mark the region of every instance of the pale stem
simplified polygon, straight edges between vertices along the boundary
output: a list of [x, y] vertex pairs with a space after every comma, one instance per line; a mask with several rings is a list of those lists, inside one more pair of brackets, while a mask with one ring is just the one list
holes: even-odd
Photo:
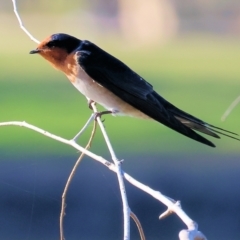
[[[81, 154], [74, 166], [70, 174], [64, 189], [62, 196], [61, 210], [60, 217], [60, 240], [64, 240], [64, 233], [63, 222], [65, 214], [66, 204], [66, 200], [67, 192], [69, 188], [71, 182], [79, 165], [85, 154], [83, 153], [81, 153]], [[97, 125], [96, 121], [94, 121], [94, 124], [92, 132], [89, 140], [85, 148], [85, 149], [89, 149], [91, 146], [92, 141], [95, 134]], [[89, 121], [93, 118], [91, 116], [90, 118], [87, 122], [83, 128], [80, 132], [83, 132], [91, 121]], [[93, 113], [92, 115], [94, 115]]]
[[240, 96], [236, 98], [230, 105], [223, 115], [221, 119], [223, 121], [225, 121], [228, 116], [232, 111], [238, 104], [240, 101]]
[[[154, 190], [140, 182], [135, 179], [128, 174], [122, 171], [124, 178], [133, 185], [138, 188], [147, 193], [164, 204], [168, 207], [169, 211], [174, 212], [178, 215], [187, 226], [188, 228], [187, 232], [192, 236], [192, 233], [200, 234], [204, 235], [198, 230], [197, 224], [190, 218], [187, 215], [181, 208], [180, 204], [172, 199], [162, 194], [161, 192]], [[11, 122], [4, 122], [0, 123], [0, 126], [8, 126], [12, 125], [24, 127], [28, 128], [44, 135], [48, 137], [63, 143], [69, 145], [82, 152], [88, 156], [92, 158], [101, 163], [107, 167], [116, 174], [117, 170], [116, 166], [102, 157], [95, 154], [82, 147], [72, 140], [67, 140], [61, 137], [57, 136], [37, 127], [25, 122], [13, 121]], [[185, 238], [181, 237], [180, 240], [194, 240], [194, 238]], [[181, 236], [186, 236], [186, 234], [182, 234]], [[182, 230], [181, 233], [182, 233], [186, 230]], [[205, 238], [201, 239], [206, 240], [206, 236]]]
[[[122, 201], [123, 207], [124, 227], [124, 240], [130, 239], [130, 212], [128, 204], [127, 196], [124, 182], [123, 177], [123, 173], [121, 167], [121, 161], [118, 160], [116, 156], [108, 136], [102, 122], [100, 117], [97, 117], [97, 120], [102, 133], [104, 137], [106, 143], [110, 152], [111, 156], [116, 168], [116, 172], [117, 174], [119, 185]], [[97, 113], [97, 109], [94, 103], [91, 104], [91, 105], [94, 112]]]
[[131, 217], [135, 223], [138, 229], [140, 235], [140, 239], [142, 240], [146, 240], [143, 229], [141, 225], [141, 223], [135, 214], [131, 211], [130, 214]]
[[19, 15], [17, 10], [16, 1], [14, 0], [12, 0], [13, 5], [13, 9], [19, 23], [21, 29], [28, 35], [31, 40], [38, 44], [41, 42], [39, 41], [31, 35], [31, 33], [25, 28], [21, 19]]
[[[174, 212], [178, 215], [187, 226], [189, 230], [182, 230], [179, 234], [180, 240], [195, 240], [197, 239], [206, 240], [206, 238], [197, 228], [197, 224], [193, 220], [188, 217], [181, 207], [180, 202], [177, 202], [172, 199], [167, 197], [159, 192], [154, 190], [147, 186], [139, 182], [126, 173], [121, 170], [121, 162], [117, 158], [112, 147], [103, 125], [99, 116], [97, 119], [99, 125], [101, 129], [107, 145], [110, 152], [115, 165], [101, 157], [93, 153], [82, 147], [76, 143], [76, 139], [79, 137], [89, 124], [92, 121], [93, 115], [92, 115], [81, 131], [71, 140], [67, 140], [58, 136], [52, 134], [39, 128], [29, 124], [25, 122], [14, 121], [10, 122], [4, 122], [0, 123], [0, 126], [6, 126], [13, 125], [25, 127], [35, 131], [55, 140], [71, 146], [85, 154], [90, 157], [103, 164], [116, 173], [118, 178], [123, 203], [124, 221], [124, 239], [126, 240], [130, 239], [130, 224], [129, 215], [132, 214], [129, 209], [126, 194], [123, 177], [133, 185], [145, 192], [149, 194], [167, 206], [168, 210], [160, 216], [166, 216]], [[19, 23], [20, 27], [29, 37], [33, 41], [39, 44], [39, 41], [32, 36], [24, 26], [22, 21], [19, 15], [17, 10], [16, 1], [12, 0], [14, 12], [16, 16]], [[240, 100], [240, 96], [230, 107], [232, 107], [230, 111], [233, 109]], [[93, 105], [94, 112], [98, 112], [96, 108], [93, 103]]]

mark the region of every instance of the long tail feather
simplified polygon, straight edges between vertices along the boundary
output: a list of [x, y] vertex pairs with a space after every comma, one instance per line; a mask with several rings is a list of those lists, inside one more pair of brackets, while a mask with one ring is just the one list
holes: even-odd
[[[234, 135], [239, 136], [239, 134], [226, 130], [215, 126], [210, 124], [207, 124], [209, 127], [223, 131]], [[212, 130], [213, 130], [213, 129], [212, 128]], [[218, 133], [219, 133], [219, 132], [218, 131]], [[228, 135], [227, 134], [227, 136], [228, 136]], [[239, 140], [239, 139], [238, 138], [238, 140]]]
[[198, 131], [216, 138], [220, 138], [219, 134], [229, 137], [236, 140], [240, 141], [240, 139], [234, 136], [239, 136], [239, 135], [233, 132], [223, 129], [207, 123], [183, 111], [177, 108], [171, 104], [169, 102], [168, 108], [169, 106], [168, 110], [172, 112], [177, 119], [183, 124], [188, 127], [194, 130]]
[[[214, 129], [209, 129], [212, 131], [217, 133], [231, 138], [236, 140], [240, 141], [240, 139], [236, 137], [230, 135], [216, 130]], [[239, 134], [232, 133], [232, 134], [237, 135]], [[227, 130], [226, 132], [228, 132]]]
[[177, 119], [183, 124], [188, 127], [192, 129], [203, 133], [216, 138], [220, 138], [217, 134], [212, 131], [212, 129], [211, 129], [205, 128], [207, 127], [201, 124], [195, 123], [197, 122], [192, 122], [189, 120], [187, 120], [181, 117], [181, 118], [176, 116]]

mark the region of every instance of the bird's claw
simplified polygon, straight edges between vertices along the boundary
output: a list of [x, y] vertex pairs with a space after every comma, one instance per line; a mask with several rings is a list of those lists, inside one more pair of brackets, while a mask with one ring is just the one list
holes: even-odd
[[[94, 120], [95, 118], [95, 122], [99, 116], [101, 118], [102, 115], [108, 114], [112, 114], [112, 111], [101, 111], [103, 112], [99, 112], [95, 113]], [[104, 119], [102, 122], [103, 122], [106, 120]]]
[[88, 106], [92, 111], [93, 109], [91, 104], [96, 102], [92, 101], [94, 100], [89, 99], [88, 102]]

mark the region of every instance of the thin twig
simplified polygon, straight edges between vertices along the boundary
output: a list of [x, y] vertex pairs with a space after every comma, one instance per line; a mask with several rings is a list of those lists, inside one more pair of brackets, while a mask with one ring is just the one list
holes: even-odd
[[[66, 198], [67, 192], [69, 188], [71, 182], [79, 165], [85, 154], [83, 153], [81, 153], [80, 157], [79, 157], [74, 166], [69, 176], [63, 192], [62, 197], [61, 209], [60, 218], [60, 240], [64, 240], [64, 233], [63, 222], [65, 214], [66, 204]], [[89, 140], [85, 148], [86, 149], [88, 150], [91, 147], [92, 141], [94, 137], [96, 130], [97, 126], [97, 122], [95, 121], [94, 120], [94, 124], [92, 132]]]
[[[170, 209], [178, 215], [186, 225], [187, 225], [188, 229], [192, 229], [195, 224], [195, 222], [189, 217], [186, 214], [179, 205], [176, 205], [174, 200], [162, 194], [161, 192], [154, 190], [151, 188], [138, 181], [125, 172], [123, 170], [122, 173], [125, 179], [133, 185], [138, 188], [147, 193], [164, 204]], [[82, 147], [74, 141], [65, 139], [61, 137], [57, 136], [37, 127], [27, 123], [25, 122], [13, 121], [11, 122], [4, 122], [0, 123], [0, 127], [3, 126], [8, 126], [13, 125], [27, 128], [35, 131], [55, 140], [71, 146], [76, 149], [82, 152], [86, 155], [95, 160], [101, 163], [107, 167], [112, 171], [116, 173], [117, 171], [116, 166], [102, 157], [95, 154]]]
[[[201, 239], [206, 239], [202, 233], [197, 230], [197, 224], [185, 214], [185, 212], [171, 199], [141, 183], [136, 180], [126, 173], [121, 170], [120, 162], [117, 159], [111, 145], [107, 135], [99, 117], [98, 122], [100, 126], [112, 157], [116, 165], [113, 164], [102, 157], [95, 154], [82, 147], [75, 142], [75, 139], [80, 136], [78, 134], [71, 140], [67, 140], [58, 136], [54, 135], [39, 128], [35, 126], [29, 124], [25, 122], [19, 122], [15, 121], [11, 122], [4, 122], [0, 123], [0, 126], [7, 126], [12, 125], [25, 127], [40, 133], [55, 140], [59, 141], [63, 143], [71, 146], [99, 162], [103, 164], [111, 170], [117, 173], [119, 181], [123, 203], [124, 219], [124, 239], [130, 239], [130, 223], [129, 219], [130, 211], [128, 206], [125, 192], [126, 193], [122, 176], [133, 185], [151, 195], [160, 201], [168, 207], [169, 211], [175, 212], [182, 220], [187, 226], [189, 230], [182, 230], [179, 235], [180, 240], [192, 240], [196, 237], [201, 237]], [[16, 2], [15, 0], [12, 0], [13, 4], [14, 12], [17, 18], [21, 28], [30, 38], [33, 42], [39, 43], [39, 41], [32, 36], [26, 29], [23, 24], [21, 19], [17, 11]], [[85, 126], [91, 122], [89, 121]], [[95, 112], [97, 111], [95, 108]]]
[[228, 116], [237, 105], [239, 104], [240, 100], [240, 96], [238, 96], [230, 105], [221, 118], [222, 121], [225, 121]]
[[[120, 190], [122, 198], [123, 204], [124, 225], [124, 239], [126, 240], [130, 239], [130, 213], [127, 198], [125, 187], [122, 174], [121, 165], [116, 156], [110, 142], [103, 125], [100, 118], [98, 116], [97, 120], [98, 122], [109, 150], [113, 160], [117, 168], [117, 175], [119, 183]], [[39, 44], [39, 41], [32, 36], [27, 30], [24, 26], [22, 21], [18, 13], [16, 4], [15, 0], [12, 0], [13, 4], [14, 12], [18, 20], [20, 27], [30, 38], [30, 39]], [[95, 112], [97, 111], [95, 106]]]
[[30, 129], [48, 137], [55, 140], [63, 143], [67, 145], [71, 146], [87, 155], [92, 158], [98, 161], [102, 161], [103, 159], [102, 157], [95, 154], [89, 151], [83, 147], [78, 144], [74, 141], [72, 139], [68, 140], [56, 135], [50, 133], [44, 130], [33, 125], [29, 124], [26, 122], [14, 121], [10, 121], [12, 122], [2, 122], [0, 123], [0, 127], [3, 126], [9, 126], [11, 125], [23, 127]]
[[[96, 115], [97, 114], [93, 113], [88, 120], [84, 126], [76, 135], [72, 140], [76, 142], [77, 140], [82, 134], [86, 129], [88, 126], [94, 119]], [[95, 128], [95, 123], [94, 126]]]
[[[147, 193], [167, 206], [169, 210], [176, 213], [179, 217], [187, 226], [189, 230], [182, 230], [179, 235], [181, 234], [180, 240], [195, 240], [194, 236], [204, 236], [199, 230], [198, 232], [198, 227], [196, 223], [182, 210], [181, 206], [172, 199], [164, 195], [160, 192], [152, 189], [146, 185], [138, 181], [122, 170], [123, 177], [133, 185], [138, 188]], [[67, 140], [58, 136], [57, 136], [37, 127], [25, 122], [13, 121], [11, 122], [4, 122], [0, 123], [0, 126], [8, 126], [13, 125], [27, 128], [35, 131], [55, 140], [71, 146], [76, 149], [84, 153], [84, 154], [108, 167], [108, 169], [116, 173], [117, 173], [116, 166], [102, 157], [95, 154], [82, 147], [73, 140]], [[188, 235], [192, 237], [187, 238]], [[201, 239], [206, 240], [206, 236], [205, 238]]]
[[16, 16], [19, 23], [21, 29], [28, 35], [31, 40], [38, 44], [41, 42], [39, 41], [31, 35], [31, 33], [25, 28], [21, 19], [18, 13], [17, 8], [16, 1], [14, 0], [12, 0], [13, 6], [13, 10]]
[[[121, 161], [118, 160], [116, 156], [108, 136], [102, 122], [100, 117], [97, 117], [97, 120], [102, 133], [104, 137], [106, 143], [110, 152], [111, 156], [116, 168], [116, 172], [117, 174], [120, 191], [122, 200], [123, 207], [124, 227], [124, 240], [126, 240], [130, 239], [130, 211], [128, 203], [126, 191], [124, 182], [123, 177], [123, 172], [121, 168]], [[97, 113], [97, 109], [94, 103], [91, 104], [91, 105], [94, 112]]]
[[143, 229], [139, 220], [135, 214], [131, 211], [130, 214], [131, 217], [135, 223], [138, 229], [140, 235], [140, 239], [142, 240], [146, 240]]

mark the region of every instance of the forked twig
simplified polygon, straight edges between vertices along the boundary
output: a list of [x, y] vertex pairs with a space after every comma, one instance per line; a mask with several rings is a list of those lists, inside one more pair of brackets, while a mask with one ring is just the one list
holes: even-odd
[[[123, 206], [124, 226], [124, 239], [126, 240], [130, 239], [130, 213], [127, 198], [122, 172], [121, 167], [121, 162], [119, 161], [118, 160], [112, 147], [110, 141], [103, 125], [99, 116], [98, 118], [97, 116], [97, 120], [100, 127], [105, 140], [115, 165], [116, 165], [116, 171], [118, 179], [122, 201]], [[31, 40], [36, 41], [34, 42], [39, 43], [40, 42], [36, 39], [26, 30], [20, 17], [17, 10], [16, 1], [12, 0], [13, 4], [14, 12], [19, 22], [20, 26], [21, 29], [29, 36]], [[95, 113], [97, 113], [97, 111], [96, 107], [93, 102], [92, 107]]]
[[[115, 166], [119, 185], [120, 192], [122, 200], [123, 208], [124, 228], [124, 240], [126, 239], [130, 239], [130, 211], [128, 203], [126, 191], [124, 182], [123, 177], [123, 172], [121, 168], [121, 161], [118, 160], [116, 156], [108, 136], [101, 120], [100, 117], [97, 117], [97, 120], [108, 148]], [[94, 103], [91, 104], [93, 105], [91, 105], [94, 112], [97, 113], [97, 109]]]
[[[85, 154], [82, 152], [75, 164], [69, 176], [63, 192], [62, 197], [61, 209], [60, 218], [60, 240], [64, 240], [64, 233], [63, 222], [65, 214], [66, 204], [66, 198], [67, 192], [69, 188], [71, 182], [79, 165]], [[85, 148], [86, 149], [88, 150], [91, 147], [92, 141], [94, 137], [96, 130], [97, 126], [97, 122], [95, 120], [94, 123], [93, 130], [92, 130], [90, 138]]]
[[[154, 190], [146, 185], [138, 181], [128, 174], [122, 170], [122, 173], [125, 179], [134, 186], [145, 192], [154, 198], [161, 202], [168, 207], [167, 211], [174, 212], [178, 215], [181, 220], [185, 223], [188, 229], [180, 232], [182, 234], [180, 240], [194, 240], [194, 237], [187, 238], [182, 236], [187, 236], [186, 231], [189, 235], [193, 236], [201, 234], [203, 235], [199, 230], [198, 232], [198, 227], [196, 223], [183, 211], [180, 204], [172, 199], [162, 194], [160, 191]], [[117, 172], [116, 167], [114, 164], [108, 161], [102, 157], [95, 154], [82, 147], [73, 140], [68, 140], [50, 133], [44, 130], [32, 125], [25, 122], [14, 121], [12, 122], [0, 122], [0, 126], [8, 126], [13, 125], [27, 128], [37, 132], [55, 140], [71, 146], [76, 149], [82, 152], [91, 158], [96, 160], [104, 165], [110, 170], [116, 173]], [[206, 240], [206, 237], [201, 239]]]
[[[154, 190], [138, 181], [132, 177], [128, 174], [121, 170], [121, 161], [118, 161], [116, 157], [103, 125], [99, 117], [97, 119], [98, 123], [100, 127], [112, 157], [115, 163], [115, 165], [108, 161], [102, 157], [95, 154], [82, 147], [75, 141], [91, 122], [93, 116], [91, 116], [87, 123], [86, 123], [84, 127], [72, 140], [68, 140], [55, 135], [45, 131], [44, 130], [32, 125], [25, 122], [19, 122], [15, 121], [11, 122], [4, 122], [0, 123], [0, 126], [7, 126], [12, 125], [25, 127], [35, 131], [55, 140], [71, 146], [80, 151], [84, 154], [101, 163], [117, 174], [119, 182], [122, 198], [123, 203], [124, 219], [124, 240], [130, 240], [130, 225], [129, 216], [131, 215], [138, 227], [142, 240], [146, 239], [142, 230], [141, 225], [135, 216], [130, 210], [128, 206], [125, 191], [124, 183], [122, 177], [123, 177], [133, 185], [138, 188], [147, 193], [164, 204], [168, 207], [167, 211], [162, 214], [161, 217], [164, 217], [174, 212], [177, 214], [186, 225], [188, 229], [186, 230], [182, 230], [179, 234], [179, 240], [195, 240], [197, 239], [206, 240], [206, 238], [198, 229], [197, 223], [192, 220], [181, 208], [180, 202], [174, 200], [162, 194], [161, 192]], [[20, 25], [20, 27], [34, 42], [39, 43], [39, 41], [32, 36], [25, 28], [17, 11], [16, 2], [15, 0], [12, 0], [13, 4], [14, 12], [15, 13]], [[65, 205], [65, 201], [66, 195], [63, 194], [64, 198], [61, 215], [63, 220]], [[64, 239], [63, 234], [63, 222], [61, 225], [62, 239]], [[77, 166], [81, 160], [81, 155], [77, 162], [75, 166]], [[94, 112], [98, 112], [97, 111], [94, 105], [92, 105]], [[69, 179], [74, 175], [74, 169], [72, 170], [73, 174], [70, 174]], [[71, 180], [66, 185], [66, 193], [68, 187]], [[91, 136], [92, 140], [94, 130]]]

